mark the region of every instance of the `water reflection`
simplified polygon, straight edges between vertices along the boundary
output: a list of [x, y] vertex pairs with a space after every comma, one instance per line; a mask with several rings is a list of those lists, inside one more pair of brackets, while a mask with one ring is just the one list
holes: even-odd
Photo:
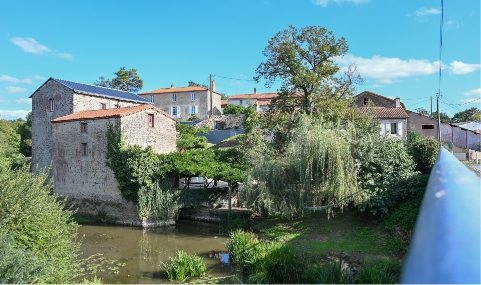
[[163, 283], [168, 282], [161, 264], [168, 261], [170, 257], [174, 257], [179, 249], [191, 253], [196, 253], [205, 259], [207, 264], [208, 274], [217, 277], [228, 276], [231, 270], [228, 261], [225, 243], [228, 237], [218, 236], [218, 227], [214, 224], [185, 221], [179, 221], [176, 226], [145, 230], [140, 228], [97, 225], [82, 225], [79, 230], [79, 235], [82, 239], [81, 254], [82, 259], [100, 252], [105, 258], [116, 260], [120, 264], [125, 263], [125, 266], [119, 267], [114, 265], [96, 274], [101, 278], [103, 283]]

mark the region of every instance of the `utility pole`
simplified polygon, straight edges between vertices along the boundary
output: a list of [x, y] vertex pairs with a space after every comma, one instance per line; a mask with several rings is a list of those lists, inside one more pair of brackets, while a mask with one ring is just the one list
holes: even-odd
[[430, 96], [430, 116], [432, 119], [432, 96]]
[[213, 85], [212, 78], [212, 74], [210, 74], [210, 89], [209, 87], [210, 91], [210, 105], [209, 118], [212, 117], [213, 113], [213, 103], [212, 98], [213, 96], [212, 91]]
[[437, 107], [438, 123], [438, 139], [441, 143], [441, 128], [440, 115], [439, 102], [440, 92], [438, 92], [437, 95]]

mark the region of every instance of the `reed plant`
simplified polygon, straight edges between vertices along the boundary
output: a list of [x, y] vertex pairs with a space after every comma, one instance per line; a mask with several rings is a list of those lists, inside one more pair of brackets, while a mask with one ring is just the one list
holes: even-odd
[[182, 282], [189, 278], [196, 277], [201, 277], [206, 275], [206, 265], [204, 260], [200, 257], [195, 254], [189, 254], [181, 250], [177, 252], [177, 257], [171, 257], [168, 263], [163, 263], [168, 278], [171, 282], [175, 279], [181, 280]]

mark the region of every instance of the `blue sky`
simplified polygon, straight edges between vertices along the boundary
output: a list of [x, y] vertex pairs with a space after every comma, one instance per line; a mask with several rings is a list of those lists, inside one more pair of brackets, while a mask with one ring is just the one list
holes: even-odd
[[[350, 47], [348, 54], [337, 61], [342, 68], [354, 62], [365, 82], [357, 88], [358, 92], [367, 90], [392, 98], [399, 96], [408, 109], [413, 110], [420, 107], [430, 110], [430, 96], [433, 96], [433, 110], [435, 111], [435, 97], [439, 87], [441, 0], [422, 0], [414, 1], [392, 0], [241, 0], [125, 1], [17, 1], [2, 1], [0, 13], [0, 118], [7, 119], [23, 118], [31, 108], [30, 95], [50, 77], [91, 84], [101, 76], [109, 78], [121, 67], [137, 69], [139, 75], [144, 81], [142, 92], [169, 86], [186, 86], [189, 80], [208, 84], [209, 73], [213, 75], [218, 91], [228, 95], [253, 92], [254, 87], [260, 92], [276, 91], [279, 85], [266, 89], [263, 81], [256, 83], [252, 80], [257, 66], [267, 59], [261, 54], [271, 37], [291, 24], [299, 28], [312, 25], [322, 26], [332, 31], [336, 37], [345, 37]], [[469, 107], [481, 107], [480, 71], [480, 0], [444, 0], [443, 47], [442, 51], [441, 110], [451, 116]]]

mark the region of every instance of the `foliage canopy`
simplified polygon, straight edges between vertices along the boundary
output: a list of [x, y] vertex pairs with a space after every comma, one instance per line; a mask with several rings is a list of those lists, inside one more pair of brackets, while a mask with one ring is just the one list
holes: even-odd
[[117, 76], [113, 79], [107, 79], [103, 76], [99, 77], [99, 80], [95, 81], [93, 85], [104, 87], [130, 92], [137, 93], [143, 86], [143, 81], [137, 73], [137, 70], [132, 68], [133, 69], [126, 70], [125, 67], [121, 67], [118, 71], [113, 73]]

